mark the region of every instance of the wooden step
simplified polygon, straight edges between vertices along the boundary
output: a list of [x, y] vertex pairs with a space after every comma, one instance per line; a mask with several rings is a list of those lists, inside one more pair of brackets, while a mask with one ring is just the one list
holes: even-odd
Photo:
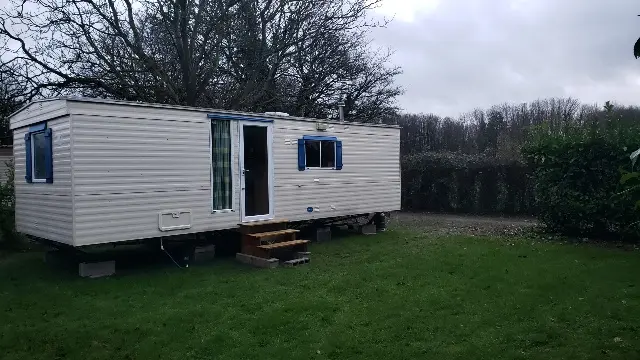
[[286, 219], [276, 219], [272, 220], [258, 221], [248, 222], [237, 224], [241, 227], [254, 227], [267, 225], [284, 224], [290, 222]]
[[266, 245], [261, 245], [257, 247], [264, 250], [270, 250], [283, 248], [292, 247], [294, 246], [306, 244], [310, 242], [309, 240], [291, 240], [293, 241], [288, 241], [275, 243]]
[[270, 237], [277, 236], [281, 235], [294, 234], [299, 232], [299, 230], [293, 229], [287, 229], [283, 230], [274, 231], [258, 233], [248, 234], [244, 235], [247, 236], [257, 238]]
[[282, 230], [286, 229], [288, 226], [288, 220], [284, 219], [277, 220], [255, 221], [254, 222], [242, 223], [238, 224], [239, 226], [238, 231], [243, 234], [270, 232]]

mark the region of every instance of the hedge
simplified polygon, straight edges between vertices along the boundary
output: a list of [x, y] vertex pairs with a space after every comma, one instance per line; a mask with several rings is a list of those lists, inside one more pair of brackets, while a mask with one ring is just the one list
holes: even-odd
[[7, 170], [7, 179], [5, 183], [0, 182], [0, 248], [12, 248], [17, 246], [19, 241], [19, 236], [15, 230], [15, 201], [14, 178], [14, 170], [13, 163], [9, 162]]
[[527, 165], [521, 161], [500, 159], [493, 157], [455, 153], [427, 152], [403, 156], [402, 161], [402, 206], [405, 211], [429, 211], [492, 214], [534, 214], [535, 208], [533, 190], [528, 179], [529, 171]]
[[533, 171], [533, 184], [537, 199], [539, 220], [550, 229], [564, 234], [594, 237], [636, 238], [640, 231], [636, 223], [639, 218], [634, 201], [620, 184], [621, 175], [630, 169], [629, 153], [640, 145], [640, 131], [636, 128], [609, 127], [602, 129], [578, 128], [552, 132], [544, 128], [537, 129], [531, 141], [524, 147], [523, 152]]

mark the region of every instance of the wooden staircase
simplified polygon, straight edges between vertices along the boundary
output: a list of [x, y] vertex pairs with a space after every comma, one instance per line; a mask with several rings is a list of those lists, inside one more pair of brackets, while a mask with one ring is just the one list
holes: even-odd
[[276, 258], [281, 262], [286, 262], [302, 258], [300, 254], [307, 254], [307, 244], [311, 241], [295, 239], [299, 230], [293, 229], [288, 229], [288, 220], [271, 220], [269, 221], [261, 221], [239, 224], [239, 230], [242, 235], [242, 254], [268, 259]]

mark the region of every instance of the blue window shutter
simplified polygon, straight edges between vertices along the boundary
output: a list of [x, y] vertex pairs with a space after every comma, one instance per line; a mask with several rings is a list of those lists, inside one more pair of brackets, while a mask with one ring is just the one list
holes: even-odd
[[31, 140], [31, 133], [26, 133], [24, 137], [25, 141], [26, 164], [26, 174], [25, 179], [27, 183], [32, 183], [32, 161]]
[[48, 127], [45, 131], [45, 139], [46, 143], [45, 154], [45, 175], [46, 183], [53, 183], [53, 170], [52, 137], [52, 129]]
[[298, 139], [298, 167], [299, 171], [304, 171], [306, 167], [305, 154], [305, 140], [303, 139]]
[[341, 170], [343, 167], [343, 158], [342, 160], [343, 148], [342, 141], [336, 141], [336, 168], [337, 170]]

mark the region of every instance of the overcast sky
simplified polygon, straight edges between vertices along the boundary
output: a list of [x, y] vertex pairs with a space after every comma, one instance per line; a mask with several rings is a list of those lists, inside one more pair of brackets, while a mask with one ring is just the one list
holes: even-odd
[[[397, 102], [405, 112], [421, 112], [455, 116], [478, 107], [484, 108], [503, 102], [528, 102], [539, 98], [572, 96], [584, 102], [603, 104], [607, 99], [625, 104], [640, 105], [640, 59], [635, 60], [632, 55], [632, 48], [640, 33], [640, 0], [383, 0], [383, 5], [376, 12], [375, 17], [394, 18], [389, 26], [372, 30], [374, 46], [395, 50], [392, 60], [405, 71], [396, 79], [406, 92]], [[0, 0], [0, 6], [6, 6], [7, 0]]]
[[484, 107], [503, 102], [524, 102], [547, 97], [574, 97], [584, 102], [602, 104], [607, 100], [640, 105], [640, 59], [634, 60], [632, 53], [633, 45], [640, 35], [640, 0], [385, 0], [384, 4], [377, 12], [378, 16], [396, 16], [387, 28], [374, 30], [372, 34], [375, 46], [388, 47], [395, 51], [393, 62], [403, 68], [404, 72], [396, 81], [407, 91], [399, 100], [399, 104], [406, 112], [423, 112], [454, 116], [478, 107]]

